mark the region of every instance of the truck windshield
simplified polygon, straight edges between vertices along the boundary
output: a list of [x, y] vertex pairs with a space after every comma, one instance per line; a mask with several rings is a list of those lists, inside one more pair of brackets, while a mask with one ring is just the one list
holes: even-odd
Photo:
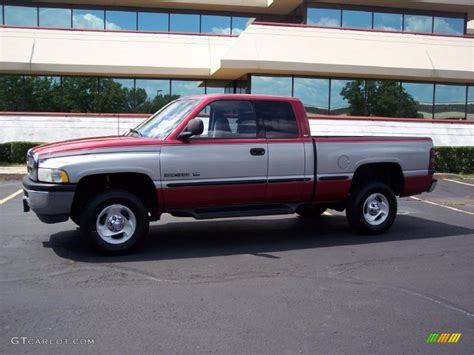
[[180, 99], [170, 103], [147, 120], [142, 123], [133, 130], [131, 130], [131, 134], [136, 133], [144, 137], [162, 139], [166, 138], [172, 131], [186, 116], [196, 105], [199, 100], [195, 99]]

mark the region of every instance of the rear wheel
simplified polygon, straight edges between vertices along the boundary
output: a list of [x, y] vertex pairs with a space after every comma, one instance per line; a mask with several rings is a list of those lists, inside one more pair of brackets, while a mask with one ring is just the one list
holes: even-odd
[[101, 252], [109, 254], [123, 254], [131, 251], [137, 247], [144, 239], [148, 232], [149, 226], [148, 211], [138, 197], [126, 191], [116, 190], [112, 190], [100, 194], [91, 200], [85, 207], [82, 214], [80, 223], [81, 231], [86, 240]]
[[297, 207], [296, 213], [300, 216], [304, 218], [317, 218], [321, 216], [326, 210], [327, 209], [325, 206], [309, 205], [305, 205], [298, 208]]
[[397, 211], [397, 202], [396, 197], [392, 190], [387, 185], [380, 183], [372, 183], [356, 190], [349, 199], [346, 211], [346, 217], [351, 227], [357, 232], [361, 234], [381, 234], [390, 228], [395, 219]]

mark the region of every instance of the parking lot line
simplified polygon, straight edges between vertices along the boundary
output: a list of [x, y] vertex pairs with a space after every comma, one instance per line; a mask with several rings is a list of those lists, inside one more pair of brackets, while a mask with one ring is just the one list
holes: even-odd
[[455, 180], [450, 179], [446, 179], [447, 178], [443, 179], [443, 180], [455, 183], [469, 186], [474, 187], [474, 184], [472, 184], [468, 183]]
[[463, 210], [441, 204], [436, 203], [428, 200], [425, 200], [412, 196], [410, 198], [415, 200], [418, 201], [444, 208], [470, 215], [474, 215], [474, 212], [465, 211]]
[[0, 205], [1, 205], [16, 197], [17, 196], [22, 193], [23, 190], [21, 189], [17, 191], [8, 196], [1, 200], [0, 201]]

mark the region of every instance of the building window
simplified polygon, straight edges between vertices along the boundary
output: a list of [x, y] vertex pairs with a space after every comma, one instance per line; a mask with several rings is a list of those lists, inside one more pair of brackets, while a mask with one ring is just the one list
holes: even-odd
[[434, 17], [433, 33], [437, 33], [456, 34], [464, 34], [465, 29], [464, 28], [465, 24], [465, 20], [461, 18], [439, 17]]
[[57, 8], [39, 8], [39, 26], [42, 27], [67, 28], [71, 28], [71, 21], [72, 11], [71, 9]]
[[330, 105], [330, 115], [364, 115], [365, 109], [364, 110], [365, 100], [365, 80], [343, 80], [335, 79], [331, 80]]
[[171, 80], [171, 95], [180, 97], [183, 96], [198, 95], [205, 94], [205, 85], [204, 81], [180, 80]]
[[342, 26], [348, 28], [359, 28], [372, 29], [372, 13], [367, 11], [349, 10], [343, 10], [342, 15]]
[[415, 15], [405, 15], [404, 20], [404, 30], [405, 32], [428, 33], [432, 33], [433, 20], [433, 16]]
[[201, 15], [201, 33], [209, 33], [227, 35], [231, 35], [231, 18], [228, 16], [206, 15]]
[[79, 9], [73, 9], [73, 28], [84, 29], [105, 29], [104, 16], [104, 10]]
[[[429, 119], [433, 119], [433, 99], [434, 85], [425, 83], [410, 83], [402, 82], [402, 93], [409, 95], [409, 98], [413, 99], [416, 105], [416, 115], [410, 117], [424, 118]], [[400, 109], [403, 110], [402, 106]]]
[[382, 10], [381, 8], [374, 8], [374, 12], [361, 7], [360, 10], [355, 5], [348, 8], [325, 5], [322, 7], [307, 7], [307, 24], [328, 27], [356, 28], [419, 33], [435, 33], [461, 35], [465, 34], [465, 25], [466, 21], [463, 14], [447, 14], [447, 16], [434, 16], [427, 11], [414, 13], [410, 10], [400, 10], [400, 13], [395, 9]]
[[294, 85], [293, 96], [298, 97], [303, 103], [308, 113], [321, 114], [329, 114], [329, 79], [320, 79], [304, 78], [294, 77]]
[[38, 27], [37, 18], [38, 16], [37, 11], [37, 7], [31, 7], [13, 6], [5, 5], [4, 8], [5, 25], [19, 26], [34, 27]]
[[256, 18], [244, 17], [234, 17], [236, 16], [232, 17], [232, 35], [240, 35], [255, 19]]
[[327, 27], [341, 27], [341, 10], [337, 9], [315, 8], [308, 8], [307, 13], [307, 23], [309, 24]]
[[0, 24], [4, 25], [3, 24], [3, 5], [0, 5]]
[[156, 31], [167, 32], [169, 27], [168, 14], [166, 13], [144, 12], [138, 12], [138, 31]]
[[292, 96], [292, 77], [265, 76], [251, 76], [251, 89], [252, 93], [257, 94], [277, 95], [284, 96]]
[[[62, 101], [63, 105], [63, 111], [68, 112], [104, 112], [100, 110], [100, 103], [98, 99], [98, 79], [95, 77], [62, 77], [62, 93], [63, 97]], [[120, 112], [118, 107], [113, 112]]]
[[467, 119], [470, 120], [474, 120], [474, 85], [470, 85], [466, 88], [468, 89], [467, 108]]
[[173, 32], [200, 33], [200, 16], [192, 14], [180, 14], [172, 13], [170, 16], [170, 31]]
[[106, 10], [106, 29], [111, 30], [129, 30], [133, 31], [137, 29], [136, 16], [136, 12], [120, 11], [116, 11]]
[[403, 19], [403, 15], [401, 14], [392, 13], [374, 12], [374, 19], [373, 28], [375, 29], [391, 31], [402, 31]]
[[454, 85], [436, 84], [435, 93], [435, 99], [434, 116], [435, 118], [454, 119], [464, 119], [466, 114], [466, 85]]

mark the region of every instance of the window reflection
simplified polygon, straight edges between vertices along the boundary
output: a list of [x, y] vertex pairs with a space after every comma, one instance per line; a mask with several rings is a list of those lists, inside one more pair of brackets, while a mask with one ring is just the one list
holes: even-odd
[[183, 96], [198, 95], [205, 93], [205, 83], [202, 81], [180, 80], [171, 80], [171, 94], [181, 97]]
[[252, 93], [259, 94], [263, 94], [285, 96], [291, 96], [292, 90], [292, 77], [283, 77], [261, 76], [251, 76], [251, 89]]
[[474, 120], [474, 85], [469, 85], [468, 87], [468, 91], [467, 110], [467, 119], [470, 120]]
[[310, 8], [308, 7], [307, 16], [307, 23], [310, 24], [328, 27], [341, 27], [341, 10], [335, 9]]
[[[102, 112], [98, 98], [98, 79], [95, 77], [63, 77], [62, 83], [63, 87], [63, 92], [62, 96], [63, 108], [65, 112]], [[119, 112], [120, 107], [108, 112]]]
[[3, 24], [3, 5], [0, 5], [0, 24]]
[[200, 30], [200, 22], [199, 15], [189, 14], [170, 14], [170, 32], [188, 32], [192, 33], [194, 32], [198, 33]]
[[50, 112], [61, 111], [61, 82], [60, 77], [48, 76], [25, 76], [23, 83], [24, 107], [27, 111], [43, 111]]
[[438, 17], [434, 17], [434, 33], [443, 33], [460, 35], [464, 34], [464, 19], [460, 18]]
[[353, 10], [343, 10], [343, 27], [356, 28], [372, 28], [372, 12]]
[[403, 18], [402, 14], [386, 13], [382, 13], [374, 12], [374, 21], [373, 28], [375, 29], [395, 31], [402, 31]]
[[211, 33], [216, 34], [231, 35], [231, 20], [229, 16], [204, 15], [201, 15], [201, 33]]
[[432, 25], [433, 19], [431, 16], [417, 15], [405, 15], [404, 20], [404, 31], [409, 32], [416, 32], [421, 33], [425, 32], [429, 33], [432, 32]]
[[416, 117], [420, 118], [424, 118], [431, 119], [433, 116], [433, 84], [419, 83], [402, 83], [402, 92], [408, 94], [415, 101], [417, 113]]
[[13, 6], [5, 5], [4, 7], [5, 25], [34, 27], [38, 26], [37, 19], [37, 7], [29, 7]]
[[294, 77], [294, 91], [293, 95], [301, 100], [309, 113], [324, 114], [328, 114], [329, 106], [329, 79], [322, 79], [300, 78]]
[[136, 30], [136, 12], [116, 11], [106, 10], [106, 29], [113, 30]]
[[[330, 114], [333, 115], [337, 115], [360, 114], [355, 110], [351, 110], [351, 106], [359, 106], [364, 104], [364, 85], [362, 80], [339, 80], [331, 80], [331, 91], [330, 95], [331, 99]], [[352, 103], [348, 100], [351, 98]]]
[[133, 112], [138, 112], [149, 113], [157, 111], [168, 103], [174, 99], [170, 95], [170, 80], [150, 79], [136, 79], [135, 84], [135, 88], [132, 93], [134, 108]]
[[233, 93], [233, 83], [232, 81], [212, 80], [206, 80], [206, 94], [216, 94]]
[[235, 35], [240, 35], [255, 19], [256, 18], [244, 17], [232, 17], [232, 34]]
[[86, 29], [105, 29], [104, 20], [104, 10], [76, 9], [73, 9], [73, 28]]
[[71, 9], [51, 8], [39, 8], [39, 26], [42, 27], [71, 28]]
[[466, 110], [465, 104], [466, 92], [466, 85], [458, 85], [436, 84], [435, 95], [435, 118], [454, 119], [464, 119]]
[[138, 30], [145, 31], [164, 31], [164, 32], [168, 31], [168, 13], [140, 12], [138, 12]]

